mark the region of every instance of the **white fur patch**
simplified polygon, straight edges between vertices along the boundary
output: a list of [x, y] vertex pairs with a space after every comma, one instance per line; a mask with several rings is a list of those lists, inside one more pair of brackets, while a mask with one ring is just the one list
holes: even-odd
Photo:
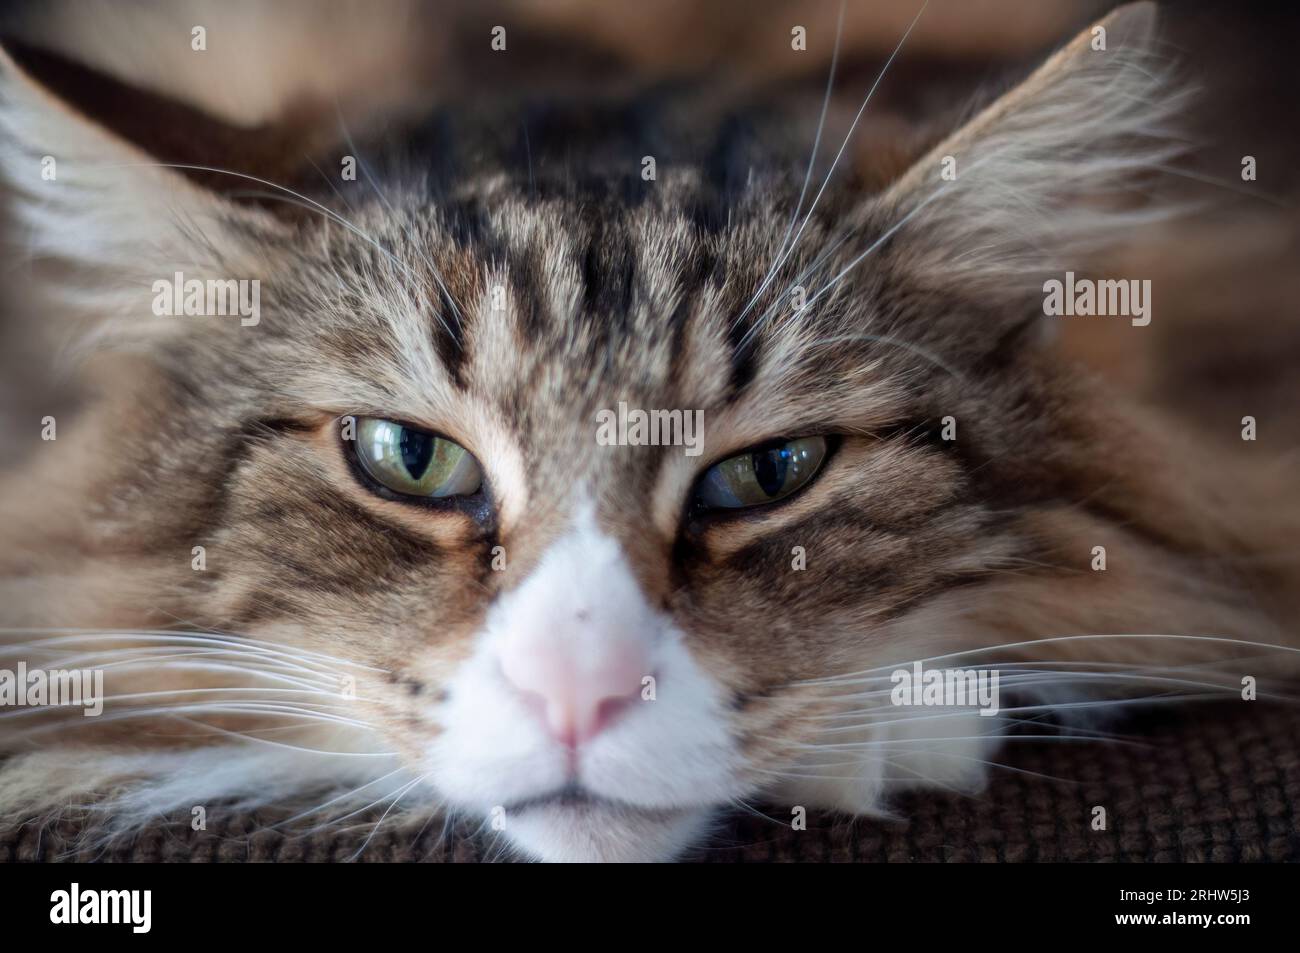
[[[542, 859], [660, 859], [678, 851], [708, 811], [734, 794], [733, 768], [738, 758], [728, 734], [719, 691], [694, 663], [673, 623], [648, 604], [617, 542], [598, 528], [591, 505], [578, 506], [571, 530], [551, 547], [528, 578], [492, 608], [474, 653], [451, 682], [449, 703], [438, 714], [445, 731], [431, 744], [428, 755], [434, 782], [454, 805], [500, 816], [508, 837]], [[571, 775], [569, 750], [552, 736], [501, 672], [500, 653], [522, 630], [564, 642], [574, 658], [600, 651], [600, 639], [612, 637], [639, 639], [655, 681], [655, 700], [635, 700], [615, 723], [578, 748]], [[511, 805], [552, 793], [573, 781], [611, 806], [589, 809], [555, 806], [524, 808], [511, 817]]]

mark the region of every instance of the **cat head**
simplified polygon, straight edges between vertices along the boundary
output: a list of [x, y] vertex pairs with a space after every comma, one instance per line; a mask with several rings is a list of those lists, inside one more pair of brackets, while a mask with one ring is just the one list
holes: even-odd
[[[769, 791], [792, 803], [872, 810], [891, 771], [878, 682], [843, 680], [917, 659], [1061, 631], [1158, 622], [1199, 603], [1152, 564], [1103, 579], [1085, 572], [1092, 545], [1177, 537], [1185, 501], [1158, 484], [1167, 466], [1136, 423], [1053, 357], [1041, 283], [1153, 213], [1133, 196], [1174, 150], [1167, 125], [1178, 103], [1152, 50], [1153, 7], [1142, 3], [1109, 16], [1100, 50], [1090, 29], [872, 195], [793, 167], [720, 183], [702, 166], [626, 162], [615, 185], [578, 194], [572, 176], [485, 168], [448, 186], [348, 140], [317, 152], [330, 162], [314, 185], [237, 164], [258, 152], [244, 134], [209, 153], [201, 135], [174, 135], [170, 153], [80, 115], [8, 58], [0, 60], [0, 154], [19, 239], [49, 293], [48, 320], [72, 321], [99, 391], [5, 500], [55, 580], [13, 609], [26, 624], [232, 632], [331, 666], [356, 690], [347, 718], [425, 790], [454, 809], [501, 818], [513, 844], [543, 859], [667, 858], [695, 839], [716, 808]], [[943, 760], [929, 752], [911, 768], [952, 783], [973, 783], [970, 752]]]

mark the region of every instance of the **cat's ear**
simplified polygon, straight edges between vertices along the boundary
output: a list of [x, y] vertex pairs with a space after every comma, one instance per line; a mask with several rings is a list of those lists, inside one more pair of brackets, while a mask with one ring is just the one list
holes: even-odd
[[[6, 49], [0, 48], [0, 191], [9, 220], [11, 266], [15, 255], [27, 257], [44, 274], [51, 271], [52, 285], [102, 316], [150, 315], [151, 284], [179, 272], [195, 277], [247, 277], [266, 238], [285, 228], [264, 210], [237, 202], [172, 166], [185, 164], [173, 158], [183, 141], [197, 140], [196, 128], [175, 125], [188, 115], [184, 107], [168, 107], [165, 100], [73, 66], [53, 71], [62, 81], [42, 83]], [[89, 98], [96, 107], [93, 119], [53, 90], [74, 79], [90, 82]], [[163, 140], [164, 163], [144, 140], [151, 128]], [[110, 127], [121, 123], [129, 128], [123, 132]]]
[[909, 286], [946, 295], [970, 295], [1008, 313], [1042, 301], [1043, 275], [1085, 265], [1085, 257], [1122, 240], [1131, 227], [1169, 215], [1171, 207], [1150, 201], [1151, 175], [1183, 150], [1172, 125], [1188, 93], [1171, 82], [1169, 64], [1156, 52], [1154, 3], [1126, 5], [1078, 35], [1017, 86], [994, 101], [915, 163], [871, 206], [880, 230], [896, 229], [886, 251], [892, 272], [902, 272]]

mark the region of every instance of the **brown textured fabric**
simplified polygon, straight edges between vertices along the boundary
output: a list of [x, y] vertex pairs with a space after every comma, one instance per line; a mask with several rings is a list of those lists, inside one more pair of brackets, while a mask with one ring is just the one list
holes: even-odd
[[[733, 819], [692, 859], [712, 862], [827, 861], [891, 862], [1176, 861], [1197, 862], [1300, 861], [1300, 711], [1245, 703], [1232, 707], [1206, 708], [1185, 718], [1152, 724], [1132, 743], [1011, 741], [1000, 757], [1009, 768], [998, 770], [987, 790], [974, 797], [917, 792], [895, 802], [897, 820], [847, 820], [809, 814], [807, 831], [790, 831], [788, 809], [766, 808], [769, 817], [744, 816]], [[376, 817], [342, 832], [295, 834], [267, 828], [276, 819], [265, 816], [229, 816], [214, 808], [209, 812], [207, 832], [193, 832], [185, 819], [99, 851], [73, 849], [78, 835], [88, 833], [70, 820], [46, 831], [30, 826], [0, 834], [0, 861], [79, 860], [203, 862], [392, 861], [468, 862], [500, 859], [502, 851], [485, 838], [476, 840], [466, 829], [444, 832], [441, 824], [373, 827]], [[1107, 809], [1107, 831], [1091, 830], [1094, 805]]]

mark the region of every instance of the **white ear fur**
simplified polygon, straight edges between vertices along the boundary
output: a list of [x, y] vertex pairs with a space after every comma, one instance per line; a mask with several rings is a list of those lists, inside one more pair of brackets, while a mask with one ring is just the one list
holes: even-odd
[[195, 277], [246, 277], [231, 272], [256, 268], [256, 259], [239, 226], [273, 227], [269, 215], [233, 205], [198, 187], [176, 170], [159, 166], [150, 156], [82, 116], [35, 82], [0, 48], [0, 186], [15, 229], [9, 256], [25, 253], [36, 261], [51, 259], [82, 271], [75, 282], [56, 288], [65, 304], [82, 304], [98, 316], [151, 318], [152, 281], [171, 278], [176, 270]]
[[[1018, 86], [998, 99], [921, 159], [883, 195], [876, 209], [885, 209], [887, 223], [908, 220], [899, 230], [899, 262], [920, 282], [1005, 292], [1010, 285], [1030, 287], [1032, 274], [1069, 267], [1075, 260], [1121, 238], [1127, 228], [1168, 217], [1175, 209], [1142, 201], [1147, 175], [1185, 150], [1172, 134], [1170, 121], [1187, 99], [1188, 91], [1171, 88], [1167, 67], [1153, 51], [1156, 6], [1147, 1], [1123, 7], [1075, 38]], [[941, 176], [947, 156], [955, 161], [956, 178], [948, 181]], [[1104, 30], [1105, 50], [1093, 48], [1100, 29]], [[908, 241], [919, 233], [926, 241]]]

